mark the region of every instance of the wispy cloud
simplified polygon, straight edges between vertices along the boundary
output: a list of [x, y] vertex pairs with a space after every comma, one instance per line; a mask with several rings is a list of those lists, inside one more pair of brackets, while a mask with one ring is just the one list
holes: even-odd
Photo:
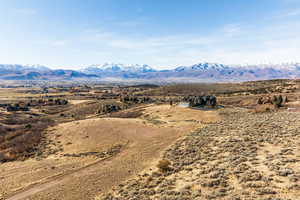
[[61, 46], [65, 46], [70, 42], [67, 40], [58, 40], [50, 42], [51, 47], [52, 46], [61, 47]]
[[300, 9], [296, 10], [293, 10], [287, 13], [286, 12], [286, 16], [299, 16], [300, 14]]
[[275, 18], [284, 18], [295, 17], [300, 16], [300, 9], [289, 9], [291, 10], [282, 11], [282, 12], [277, 14], [276, 16], [275, 14]]
[[30, 16], [35, 15], [37, 14], [37, 10], [29, 8], [24, 8], [20, 9], [16, 9], [15, 12], [16, 14], [26, 16]]
[[[169, 68], [180, 65], [189, 65], [201, 62], [215, 62], [227, 64], [255, 64], [272, 62], [277, 63], [291, 61], [300, 61], [300, 40], [298, 36], [300, 33], [300, 22], [293, 20], [281, 22], [274, 22], [261, 27], [240, 23], [231, 23], [219, 27], [206, 34], [189, 33], [167, 34], [163, 35], [155, 34], [149, 35], [136, 33], [134, 29], [128, 34], [123, 34], [117, 30], [111, 31], [104, 29], [88, 29], [79, 33], [66, 37], [46, 39], [41, 42], [36, 41], [34, 45], [41, 47], [43, 49], [49, 48], [56, 60], [63, 62], [68, 59], [76, 65], [110, 62], [119, 62], [127, 64], [134, 63], [145, 63], [158, 68]], [[62, 52], [61, 56], [56, 52]]]
[[222, 31], [223, 31], [226, 36], [232, 37], [236, 35], [239, 35], [241, 32], [241, 25], [239, 24], [228, 24], [224, 26]]
[[300, 57], [298, 53], [300, 50], [300, 39], [297, 39], [300, 32], [300, 22], [292, 22], [284, 24], [271, 24], [263, 28], [251, 27], [244, 24], [229, 24], [221, 27], [206, 35], [188, 34], [184, 34], [149, 37], [145, 36], [131, 36], [119, 34], [115, 32], [98, 31], [88, 32], [80, 40], [81, 43], [89, 42], [96, 46], [95, 50], [98, 54], [104, 56], [99, 60], [122, 62], [130, 63], [133, 62], [148, 63], [155, 66], [171, 66], [191, 64], [198, 62], [218, 62], [228, 64], [248, 63], [253, 64], [269, 62], [299, 61]]
[[50, 40], [36, 41], [32, 43], [34, 45], [46, 47], [64, 47], [71, 43], [71, 40], [62, 40], [64, 39], [58, 40], [54, 40], [48, 39]]

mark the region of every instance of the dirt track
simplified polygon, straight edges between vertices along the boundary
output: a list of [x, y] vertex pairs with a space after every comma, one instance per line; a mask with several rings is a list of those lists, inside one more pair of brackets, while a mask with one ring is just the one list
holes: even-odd
[[[89, 164], [84, 167], [63, 174], [58, 176], [54, 176], [45, 181], [44, 183], [34, 184], [26, 188], [22, 191], [16, 193], [10, 197], [7, 198], [7, 200], [19, 200], [24, 199], [51, 188], [68, 181], [74, 177], [75, 176], [83, 176], [91, 171], [96, 170], [98, 169], [100, 164], [103, 165], [104, 164], [114, 157], [112, 156], [97, 161], [93, 163]], [[125, 145], [124, 148], [126, 147]]]

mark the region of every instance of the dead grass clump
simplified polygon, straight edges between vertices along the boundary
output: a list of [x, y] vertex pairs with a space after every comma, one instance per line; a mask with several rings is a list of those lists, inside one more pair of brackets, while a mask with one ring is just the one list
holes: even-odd
[[253, 112], [256, 113], [262, 113], [274, 111], [276, 109], [274, 105], [262, 104], [264, 105], [258, 105], [254, 108]]
[[68, 105], [57, 105], [47, 106], [43, 106], [43, 108], [42, 112], [48, 115], [51, 115], [60, 114], [60, 113], [69, 111], [71, 108], [71, 106], [67, 104]]
[[15, 153], [11, 152], [5, 152], [2, 157], [2, 161], [11, 161], [16, 160], [17, 156]]
[[11, 127], [2, 125], [0, 123], [0, 136], [5, 134], [6, 133], [10, 131], [15, 131], [16, 129]]
[[18, 136], [22, 135], [23, 134], [23, 130], [16, 130], [18, 131], [8, 132], [9, 133], [5, 134], [4, 139], [7, 141], [11, 140], [17, 137]]
[[122, 111], [114, 113], [112, 113], [108, 116], [110, 117], [115, 118], [137, 118], [141, 116], [142, 116], [142, 114], [141, 110], [137, 110], [139, 111]]
[[111, 104], [113, 105], [120, 106], [120, 108], [122, 104], [115, 101], [109, 100], [105, 101], [93, 101], [81, 104], [75, 105], [68, 111], [65, 112], [65, 114], [69, 116], [73, 116], [77, 119], [83, 118], [88, 115], [92, 115], [99, 110], [102, 106], [103, 105]]
[[163, 159], [164, 160], [160, 160], [157, 165], [157, 167], [160, 171], [165, 172], [170, 170], [171, 169], [170, 164], [171, 166], [171, 162], [167, 160]]
[[4, 153], [2, 152], [0, 152], [0, 162], [3, 162], [5, 160]]
[[25, 115], [21, 113], [14, 113], [10, 115], [5, 117], [5, 119], [0, 120], [0, 124], [1, 123], [7, 126], [12, 125], [22, 125], [34, 123], [41, 121], [48, 121], [48, 119], [46, 118], [39, 118], [37, 117], [35, 118], [31, 116]]

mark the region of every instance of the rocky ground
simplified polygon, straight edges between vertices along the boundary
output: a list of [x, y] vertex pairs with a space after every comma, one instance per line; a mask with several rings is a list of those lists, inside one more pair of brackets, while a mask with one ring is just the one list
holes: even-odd
[[115, 200], [122, 200], [127, 199], [134, 200], [149, 199], [172, 200], [204, 199], [239, 200], [277, 200], [300, 199], [300, 112], [291, 112], [283, 111], [264, 113], [252, 113], [245, 109], [235, 108], [220, 110], [223, 119], [198, 130], [181, 139], [173, 145], [164, 153], [163, 158], [171, 162], [171, 169], [165, 172], [154, 169], [150, 169], [142, 173], [136, 178], [121, 184], [110, 193], [103, 196], [96, 197], [96, 199]]

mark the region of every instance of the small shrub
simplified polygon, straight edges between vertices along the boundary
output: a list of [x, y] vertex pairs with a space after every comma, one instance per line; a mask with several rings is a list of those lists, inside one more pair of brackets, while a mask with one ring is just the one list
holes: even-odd
[[26, 129], [31, 129], [32, 127], [32, 125], [30, 124], [28, 124], [26, 125], [25, 126]]
[[5, 161], [11, 161], [16, 160], [17, 156], [15, 153], [11, 152], [6, 152], [5, 154], [4, 152], [3, 159]]
[[170, 161], [166, 160], [160, 160], [157, 166], [157, 168], [161, 171], [166, 172], [164, 171], [169, 171], [171, 169], [170, 166], [171, 165]]
[[4, 154], [3, 152], [0, 152], [0, 163], [4, 161], [5, 161]]
[[[39, 145], [41, 141], [43, 130], [52, 125], [53, 121], [49, 119], [45, 118], [46, 119], [40, 118], [32, 119], [21, 117], [17, 115], [13, 115], [1, 121], [1, 123], [8, 122], [0, 126], [0, 162], [6, 162], [15, 160], [20, 159], [24, 159], [33, 156]], [[10, 125], [14, 125], [13, 129]]]
[[281, 95], [277, 96], [275, 94], [272, 98], [272, 104], [277, 108], [282, 107], [283, 99]]

